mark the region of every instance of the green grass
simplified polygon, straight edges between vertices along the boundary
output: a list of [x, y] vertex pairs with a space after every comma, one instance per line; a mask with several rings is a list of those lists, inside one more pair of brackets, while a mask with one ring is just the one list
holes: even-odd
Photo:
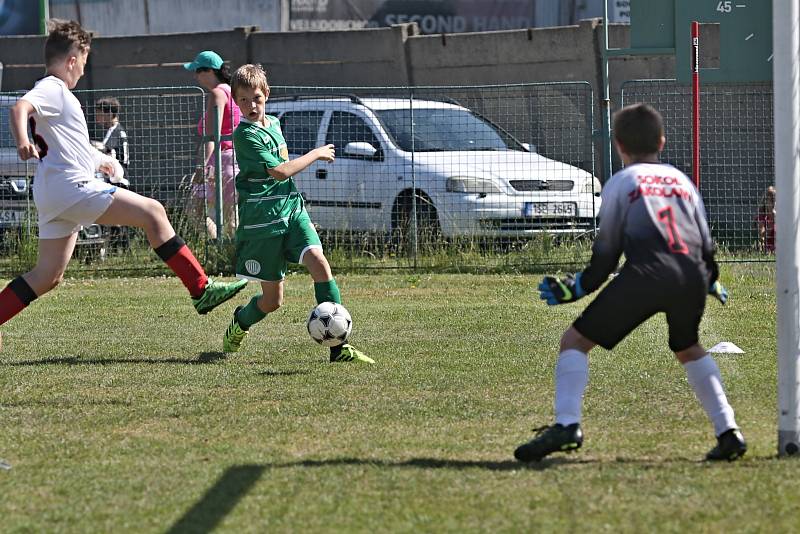
[[[776, 367], [774, 265], [726, 265], [723, 278], [733, 297], [726, 308], [710, 299], [700, 338], [708, 346], [726, 339], [745, 349], [745, 355], [717, 356], [731, 401], [751, 448], [740, 463], [708, 465], [699, 461], [713, 442], [713, 432], [668, 347], [662, 318], [651, 319], [612, 352], [593, 352], [584, 415], [584, 449], [528, 468], [513, 462], [512, 449], [531, 436], [531, 427], [551, 421], [554, 358], [560, 335], [586, 303], [549, 308], [537, 300], [533, 275], [340, 275], [342, 295], [355, 320], [354, 344], [379, 362], [374, 366], [332, 365], [303, 329], [314, 298], [308, 275], [289, 276], [284, 307], [252, 330], [240, 354], [224, 357], [218, 352], [234, 303], [205, 317], [195, 315], [181, 286], [174, 278], [85, 280], [73, 278], [3, 326], [3, 350], [0, 354], [0, 455], [14, 467], [0, 471], [0, 531], [7, 532], [255, 532], [520, 532], [571, 531], [644, 532], [794, 531], [800, 514], [794, 460], [776, 459]], [[252, 286], [238, 300], [243, 303], [256, 289]]]

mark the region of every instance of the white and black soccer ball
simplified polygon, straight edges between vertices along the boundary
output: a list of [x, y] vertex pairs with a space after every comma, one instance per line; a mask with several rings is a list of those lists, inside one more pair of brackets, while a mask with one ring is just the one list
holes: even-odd
[[336, 346], [346, 342], [350, 335], [352, 330], [352, 320], [350, 315], [346, 308], [340, 304], [332, 302], [322, 302], [312, 310], [307, 321], [307, 329], [311, 338], [318, 343], [328, 347]]

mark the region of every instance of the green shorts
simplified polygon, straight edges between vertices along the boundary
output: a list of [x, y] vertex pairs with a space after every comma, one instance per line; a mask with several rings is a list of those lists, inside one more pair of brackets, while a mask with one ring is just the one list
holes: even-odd
[[293, 217], [285, 234], [269, 238], [238, 241], [236, 249], [236, 276], [240, 278], [257, 281], [280, 281], [284, 279], [289, 263], [301, 263], [303, 255], [311, 248], [322, 248], [320, 239], [307, 213], [303, 211], [298, 215]]

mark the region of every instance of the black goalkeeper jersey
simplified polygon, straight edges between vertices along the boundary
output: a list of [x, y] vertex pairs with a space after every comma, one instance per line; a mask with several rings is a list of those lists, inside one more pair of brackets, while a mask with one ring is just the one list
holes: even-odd
[[592, 248], [592, 257], [581, 278], [581, 285], [587, 293], [600, 287], [617, 266], [623, 252], [626, 259], [625, 268], [630, 268], [656, 280], [678, 281], [695, 276], [698, 270], [711, 281], [716, 280], [718, 272], [704, 206], [698, 191], [686, 175], [670, 165], [657, 163], [635, 163], [616, 173], [605, 186], [602, 193], [602, 203], [599, 213], [599, 229]]

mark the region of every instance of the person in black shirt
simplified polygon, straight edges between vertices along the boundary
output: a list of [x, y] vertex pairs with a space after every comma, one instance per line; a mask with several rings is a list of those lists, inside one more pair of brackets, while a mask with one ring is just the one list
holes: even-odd
[[95, 104], [95, 122], [102, 127], [106, 129], [103, 138], [99, 142], [102, 146], [104, 151], [117, 159], [126, 171], [129, 164], [129, 157], [128, 138], [127, 134], [119, 121], [120, 103], [115, 97], [105, 97], [98, 100]]
[[[119, 120], [120, 106], [119, 99], [112, 97], [103, 97], [95, 102], [95, 123], [104, 130], [102, 139], [93, 141], [93, 145], [100, 151], [117, 159], [127, 173], [129, 162], [129, 153], [128, 136]], [[113, 226], [109, 227], [110, 247], [115, 250], [128, 250], [130, 238], [127, 227]], [[114, 181], [114, 185], [129, 189], [129, 180]]]

